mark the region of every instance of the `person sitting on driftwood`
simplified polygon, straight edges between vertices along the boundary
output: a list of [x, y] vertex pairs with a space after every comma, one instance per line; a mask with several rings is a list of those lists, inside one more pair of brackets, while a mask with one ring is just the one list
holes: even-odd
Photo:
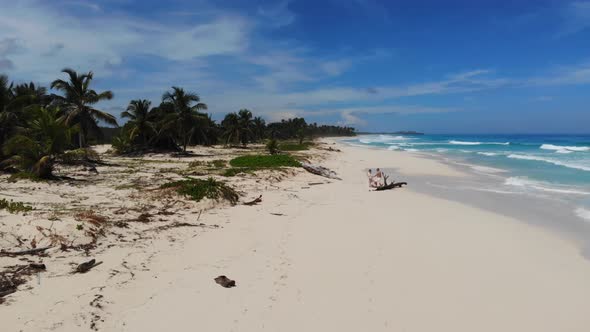
[[383, 174], [379, 168], [376, 169], [375, 177], [374, 175], [376, 187], [379, 187], [383, 185], [384, 181]]
[[372, 169], [369, 169], [367, 173], [367, 175], [369, 183], [369, 187], [373, 187], [373, 178]]
[[379, 182], [377, 186], [375, 187], [375, 191], [380, 191], [387, 190], [395, 188], [400, 188], [408, 184], [406, 183], [408, 182], [397, 182], [393, 181], [389, 183], [387, 181], [389, 177], [381, 172], [378, 168], [375, 177], [376, 179], [379, 175]]
[[378, 168], [374, 176], [371, 169], [369, 169], [367, 173], [367, 174], [369, 181], [369, 187], [373, 188], [377, 188], [382, 185], [382, 177], [383, 175], [379, 169]]

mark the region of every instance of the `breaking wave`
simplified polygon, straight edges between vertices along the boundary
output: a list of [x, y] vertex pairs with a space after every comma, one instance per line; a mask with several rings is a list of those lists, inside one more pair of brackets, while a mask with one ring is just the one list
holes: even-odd
[[515, 154], [511, 154], [506, 157], [513, 159], [527, 160], [534, 161], [539, 161], [548, 163], [569, 168], [581, 170], [586, 171], [590, 171], [590, 166], [581, 165], [572, 163], [565, 162], [549, 158], [542, 157], [538, 156], [528, 155]]
[[464, 141], [453, 140], [449, 141], [450, 144], [459, 145], [508, 145], [511, 143], [509, 142], [478, 142]]
[[588, 195], [590, 195], [590, 192], [585, 191], [572, 188], [560, 187], [551, 186], [551, 184], [546, 183], [539, 181], [535, 181], [520, 177], [510, 177], [505, 180], [505, 185], [513, 186], [517, 187], [526, 188], [530, 188], [538, 190], [547, 192], [551, 192], [563, 194]]
[[548, 144], [544, 144], [540, 146], [540, 149], [547, 150], [555, 151], [557, 153], [561, 153], [565, 154], [575, 152], [581, 152], [590, 151], [590, 147], [580, 146], [563, 146]]

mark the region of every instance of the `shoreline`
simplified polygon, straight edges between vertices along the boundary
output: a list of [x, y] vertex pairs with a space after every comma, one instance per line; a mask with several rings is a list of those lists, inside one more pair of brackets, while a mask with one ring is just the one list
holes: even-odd
[[[305, 330], [374, 331], [406, 330], [411, 331], [585, 331], [590, 324], [586, 309], [590, 303], [590, 266], [573, 243], [541, 227], [464, 204], [415, 191], [411, 182], [407, 188], [383, 192], [368, 191], [365, 168], [393, 169], [409, 177], [443, 176], [455, 180], [469, 176], [441, 162], [401, 153], [385, 154], [370, 149], [350, 147], [336, 143], [343, 152], [330, 154], [321, 164], [336, 171], [344, 179], [338, 182], [300, 172], [271, 186], [260, 185], [263, 201], [261, 205], [220, 208], [205, 211], [199, 220], [208, 225], [219, 225], [221, 229], [200, 229], [192, 235], [181, 229], [173, 230], [167, 237], [150, 239], [141, 246], [127, 250], [112, 248], [99, 255], [106, 263], [85, 275], [43, 278], [42, 286], [20, 293], [14, 303], [0, 307], [0, 318], [10, 330], [36, 331], [46, 329], [61, 331], [88, 329], [91, 323], [100, 331], [148, 331], [202, 329], [213, 331], [301, 331]], [[225, 290], [212, 281], [219, 274], [236, 280], [237, 287]], [[183, 214], [179, 220], [197, 218], [194, 214]], [[310, 187], [309, 182], [323, 182]]]
[[[580, 251], [583, 256], [590, 260], [590, 220], [581, 216], [585, 211], [581, 202], [586, 195], [585, 191], [581, 193], [574, 191], [563, 192], [558, 189], [539, 187], [536, 191], [525, 190], [519, 183], [520, 178], [512, 174], [507, 170], [494, 168], [462, 159], [458, 156], [424, 151], [395, 151], [373, 146], [363, 146], [347, 142], [342, 138], [339, 143], [356, 148], [373, 150], [397, 154], [406, 153], [418, 158], [434, 160], [451, 168], [464, 175], [460, 177], [447, 177], [443, 175], [413, 176], [409, 178], [414, 184], [410, 189], [441, 198], [448, 199], [509, 217], [531, 225], [543, 227], [574, 242], [580, 247]], [[552, 194], [569, 194], [568, 200]], [[505, 187], [508, 182], [516, 182], [512, 186]], [[387, 171], [396, 172], [396, 168]]]

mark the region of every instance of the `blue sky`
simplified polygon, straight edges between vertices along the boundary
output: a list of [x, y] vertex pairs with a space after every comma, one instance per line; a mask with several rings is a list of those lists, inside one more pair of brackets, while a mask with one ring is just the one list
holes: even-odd
[[435, 133], [590, 133], [590, 1], [387, 1], [365, 0], [218, 1], [158, 0], [21, 0], [0, 2], [0, 71], [17, 81], [30, 80], [45, 84], [60, 76], [63, 67], [95, 72], [96, 89], [111, 89], [116, 99], [100, 104], [102, 108], [118, 116], [130, 99], [146, 98], [158, 103], [163, 92], [174, 84], [198, 93], [216, 119], [228, 112], [247, 108], [271, 121], [293, 116], [303, 116], [312, 121], [352, 125], [358, 129], [376, 131], [417, 130]]

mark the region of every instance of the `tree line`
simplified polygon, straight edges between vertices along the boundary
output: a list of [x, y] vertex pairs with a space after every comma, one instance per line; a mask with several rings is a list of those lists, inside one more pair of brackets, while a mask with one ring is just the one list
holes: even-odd
[[10, 84], [7, 75], [0, 75], [0, 170], [28, 173], [41, 178], [51, 178], [54, 167], [59, 162], [73, 161], [71, 150], [76, 149], [74, 154], [88, 159], [89, 150], [85, 148], [103, 137], [103, 129], [99, 125], [106, 124], [118, 128], [118, 133], [110, 140], [117, 153], [141, 153], [153, 151], [167, 151], [186, 152], [188, 146], [222, 144], [230, 146], [241, 146], [270, 139], [297, 139], [301, 141], [306, 137], [325, 136], [350, 136], [355, 134], [354, 128], [349, 127], [309, 124], [302, 118], [295, 118], [267, 124], [264, 119], [246, 109], [228, 113], [219, 124], [206, 112], [207, 106], [198, 95], [175, 86], [164, 93], [159, 104], [154, 106], [149, 100], [139, 99], [130, 101], [125, 111], [119, 115], [127, 122], [120, 128], [114, 115], [98, 109], [95, 105], [101, 101], [113, 99], [113, 91], [98, 92], [92, 89], [93, 72], [79, 73], [71, 69], [63, 69], [66, 79], [55, 79], [49, 87], [60, 94], [49, 93], [47, 88], [32, 83]]

